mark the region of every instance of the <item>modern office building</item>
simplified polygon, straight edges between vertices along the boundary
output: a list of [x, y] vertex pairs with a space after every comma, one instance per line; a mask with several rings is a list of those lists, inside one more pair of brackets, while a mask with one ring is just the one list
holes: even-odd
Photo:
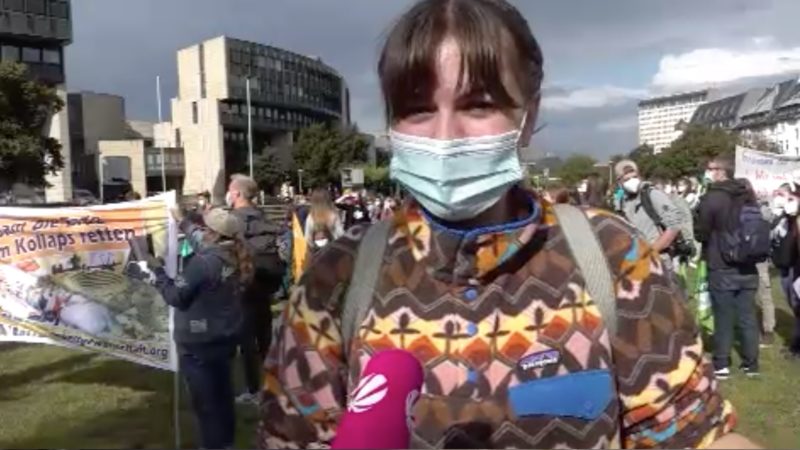
[[677, 125], [682, 122], [689, 122], [697, 108], [708, 100], [710, 93], [709, 89], [654, 98], [641, 101], [638, 106], [638, 123], [639, 145], [647, 144], [653, 147], [657, 154], [667, 147], [683, 133]]
[[158, 124], [155, 129], [155, 145], [183, 149], [185, 162], [184, 193], [191, 194], [208, 190], [218, 197], [224, 193], [229, 174], [249, 171], [248, 138], [247, 81], [249, 77], [254, 158], [266, 151], [290, 153], [296, 131], [313, 124], [320, 123], [348, 125], [350, 120], [349, 91], [341, 74], [318, 59], [271, 46], [221, 36], [180, 50], [177, 54], [178, 94], [171, 102], [171, 120]]
[[[70, 44], [72, 37], [71, 10], [69, 0], [3, 0], [0, 4], [0, 60], [21, 62], [27, 65], [29, 74], [36, 79], [55, 87], [58, 93], [66, 103], [64, 59], [64, 47]], [[46, 179], [51, 186], [45, 192], [46, 200], [53, 202], [68, 200], [72, 198], [71, 165], [71, 155], [69, 137], [68, 108], [54, 115], [46, 132], [49, 136], [59, 140], [62, 146], [62, 156], [65, 168], [59, 173]]]

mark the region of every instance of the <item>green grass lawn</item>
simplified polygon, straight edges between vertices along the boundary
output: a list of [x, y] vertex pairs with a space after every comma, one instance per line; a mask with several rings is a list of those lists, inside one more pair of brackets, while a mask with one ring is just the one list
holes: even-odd
[[[0, 448], [169, 448], [174, 446], [172, 419], [172, 374], [84, 352], [43, 345], [0, 344]], [[800, 392], [797, 387], [800, 376], [800, 364], [783, 360], [780, 355], [781, 342], [790, 335], [792, 318], [785, 301], [775, 288], [780, 344], [762, 351], [762, 378], [755, 380], [746, 379], [739, 374], [722, 383], [724, 392], [737, 408], [740, 419], [740, 432], [768, 448], [797, 448], [800, 444]], [[254, 429], [256, 418], [254, 407], [239, 409], [238, 448], [254, 447]], [[181, 406], [183, 447], [192, 447], [194, 431], [188, 402], [184, 396]]]

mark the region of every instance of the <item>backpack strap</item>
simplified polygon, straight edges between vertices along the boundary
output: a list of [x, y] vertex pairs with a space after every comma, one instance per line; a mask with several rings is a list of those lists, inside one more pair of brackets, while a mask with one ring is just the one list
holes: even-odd
[[647, 214], [657, 227], [663, 231], [667, 228], [663, 222], [663, 220], [660, 215], [656, 210], [653, 204], [651, 195], [653, 190], [652, 186], [648, 184], [644, 186], [641, 195], [641, 205]]
[[603, 320], [611, 336], [615, 335], [617, 330], [616, 291], [614, 285], [614, 280], [607, 259], [600, 243], [585, 213], [580, 209], [574, 206], [566, 204], [558, 204], [553, 207], [557, 219], [568, 245], [585, 280], [587, 289], [592, 296], [601, 314]]
[[350, 283], [345, 295], [341, 322], [344, 353], [348, 356], [351, 343], [358, 333], [358, 328], [363, 321], [370, 305], [378, 280], [392, 222], [384, 221], [375, 224], [367, 229], [364, 236], [359, 244]]

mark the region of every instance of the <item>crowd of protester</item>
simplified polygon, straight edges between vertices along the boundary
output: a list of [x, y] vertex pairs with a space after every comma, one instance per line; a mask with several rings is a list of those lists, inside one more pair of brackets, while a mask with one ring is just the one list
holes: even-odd
[[[619, 161], [614, 168], [615, 178], [610, 189], [596, 182], [597, 175], [593, 175], [579, 182], [571, 188], [557, 181], [540, 190], [549, 201], [607, 209], [627, 219], [647, 240], [655, 251], [659, 253], [666, 267], [671, 267], [675, 281], [681, 285], [688, 301], [697, 297], [696, 284], [688, 285], [686, 278], [689, 268], [696, 269], [698, 262], [703, 261], [708, 266], [708, 284], [714, 320], [713, 343], [713, 359], [717, 379], [731, 377], [731, 350], [738, 338], [742, 371], [753, 378], [759, 375], [759, 348], [768, 348], [776, 344], [775, 331], [776, 323], [772, 284], [773, 273], [779, 276], [783, 295], [795, 317], [794, 332], [782, 354], [787, 358], [800, 361], [800, 309], [794, 284], [798, 280], [800, 239], [797, 234], [798, 198], [800, 194], [800, 179], [784, 184], [770, 196], [757, 197], [748, 179], [733, 179], [735, 171], [734, 162], [726, 157], [718, 157], [709, 162], [706, 172], [700, 177], [683, 177], [673, 180], [656, 177], [644, 179], [633, 161]], [[759, 258], [743, 263], [731, 263], [720, 248], [727, 236], [735, 232], [748, 220], [758, 222], [762, 238], [769, 229], [769, 258]], [[743, 212], [750, 212], [751, 219], [741, 217]]]

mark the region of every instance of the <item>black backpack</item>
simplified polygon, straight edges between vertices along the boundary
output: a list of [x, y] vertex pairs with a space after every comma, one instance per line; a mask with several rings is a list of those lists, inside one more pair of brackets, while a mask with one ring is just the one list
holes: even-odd
[[253, 263], [256, 273], [256, 277], [271, 277], [282, 276], [284, 270], [284, 265], [279, 257], [278, 248], [278, 241], [282, 234], [281, 227], [267, 220], [262, 213], [261, 215], [248, 215], [243, 218], [244, 223], [243, 240], [253, 259]]
[[764, 218], [758, 205], [745, 203], [738, 207], [734, 207], [735, 214], [730, 218], [728, 230], [721, 231], [719, 241], [719, 249], [723, 261], [731, 265], [749, 265], [764, 262], [770, 257], [771, 245], [771, 224]]
[[[654, 188], [650, 185], [646, 185], [642, 187], [641, 198], [641, 204], [646, 213], [650, 218], [662, 232], [667, 229], [661, 217], [656, 210], [652, 202], [651, 193]], [[681, 231], [669, 247], [668, 252], [671, 256], [689, 259], [695, 256], [696, 250], [694, 243], [689, 241], [684, 237]]]

